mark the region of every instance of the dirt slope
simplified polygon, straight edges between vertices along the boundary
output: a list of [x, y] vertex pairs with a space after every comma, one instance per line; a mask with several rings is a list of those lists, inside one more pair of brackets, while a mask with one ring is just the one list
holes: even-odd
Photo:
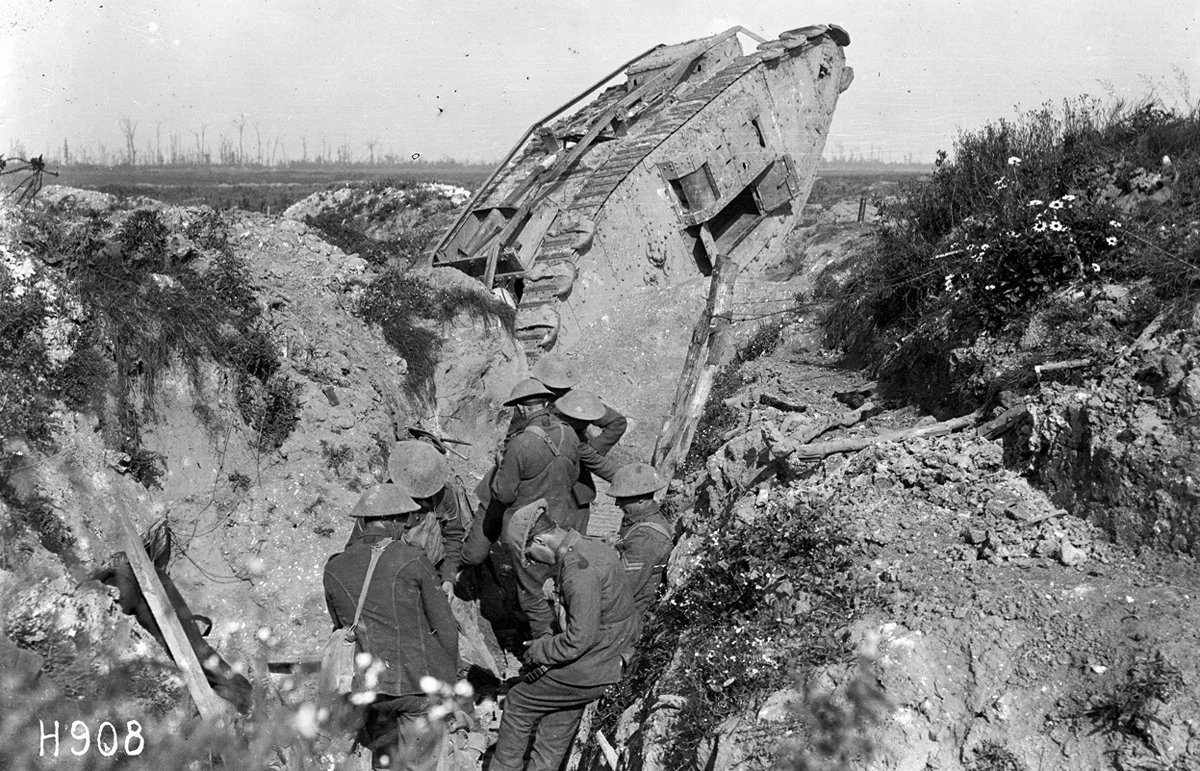
[[[803, 502], [844, 523], [857, 552], [852, 567], [863, 608], [843, 623], [848, 649], [864, 654], [887, 707], [878, 722], [849, 720], [842, 733], [868, 736], [876, 742], [872, 769], [1019, 769], [1200, 768], [1200, 669], [1194, 654], [1200, 634], [1200, 571], [1190, 554], [1139, 548], [1139, 544], [1171, 544], [1138, 526], [1149, 497], [1178, 549], [1192, 542], [1179, 533], [1196, 509], [1183, 490], [1162, 494], [1174, 472], [1153, 459], [1187, 457], [1175, 451], [1192, 436], [1180, 419], [1178, 387], [1153, 389], [1163, 355], [1181, 355], [1179, 338], [1157, 341], [1110, 380], [1084, 388], [1049, 383], [1027, 400], [1031, 415], [1006, 434], [989, 441], [971, 427], [943, 436], [886, 442], [816, 460], [797, 460], [796, 443], [840, 441], [937, 423], [911, 407], [881, 401], [857, 424], [812, 438], [809, 429], [853, 410], [833, 395], [860, 390], [878, 400], [862, 374], [840, 368], [833, 353], [821, 350], [815, 318], [801, 318], [785, 328], [777, 349], [741, 367], [744, 384], [724, 402], [737, 414], [726, 442], [674, 502], [683, 533], [673, 561], [673, 596], [686, 595], [679, 582], [731, 551], [717, 541], [707, 548], [692, 513], [703, 506], [747, 523]], [[789, 627], [766, 623], [758, 667], [776, 665], [779, 680], [797, 674], [796, 690], [760, 690], [697, 747], [697, 766], [715, 771], [765, 767], [787, 747], [810, 747], [823, 734], [804, 703], [825, 692], [844, 706], [862, 682], [853, 663], [793, 669], [804, 646], [784, 633]], [[671, 768], [663, 757], [689, 757], [690, 748], [676, 745], [685, 723], [663, 717], [662, 699], [680, 691], [673, 663], [647, 693], [646, 705], [660, 698], [658, 711], [632, 711], [615, 731], [635, 767]], [[739, 678], [766, 683], [749, 652], [730, 655], [721, 676], [688, 698], [717, 704]], [[810, 242], [809, 266], [831, 262], [823, 244], [846, 241], [835, 227]], [[802, 621], [809, 608], [808, 587], [798, 586], [781, 609]], [[795, 413], [762, 406], [763, 395], [808, 408]], [[819, 752], [795, 768], [824, 768]]]

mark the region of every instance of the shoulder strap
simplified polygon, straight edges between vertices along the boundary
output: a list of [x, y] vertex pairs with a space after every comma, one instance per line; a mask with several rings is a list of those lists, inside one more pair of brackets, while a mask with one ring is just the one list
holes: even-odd
[[[556, 457], [561, 455], [561, 439], [559, 445], [555, 445], [550, 438], [546, 431], [539, 426], [533, 425], [529, 425], [523, 430], [540, 438], [547, 446]], [[564, 428], [561, 424], [559, 428]]]
[[355, 629], [358, 625], [365, 602], [367, 591], [378, 561], [386, 547], [392, 542], [392, 538], [385, 538], [372, 547], [372, 551], [370, 560], [358, 601], [353, 622], [350, 629]]
[[656, 522], [650, 521], [642, 521], [633, 525], [627, 533], [631, 532], [639, 528], [649, 528], [661, 534], [669, 540], [672, 540], [672, 535], [664, 526]]

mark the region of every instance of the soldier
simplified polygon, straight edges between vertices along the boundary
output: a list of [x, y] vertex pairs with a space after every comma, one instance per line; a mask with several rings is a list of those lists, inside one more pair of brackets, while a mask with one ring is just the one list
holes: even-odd
[[[584, 707], [602, 696], [609, 685], [618, 682], [633, 639], [636, 624], [631, 599], [625, 586], [618, 554], [608, 545], [553, 522], [545, 501], [538, 500], [514, 513], [505, 531], [504, 540], [522, 560], [529, 559], [551, 569], [557, 591], [566, 612], [566, 625], [561, 633], [528, 641], [527, 662], [540, 667], [508, 692], [490, 771], [557, 771], [579, 726]], [[523, 764], [527, 750], [530, 760]]]
[[[582, 378], [573, 364], [559, 357], [547, 356], [540, 358], [531, 371], [532, 377], [542, 383], [558, 398], [563, 396], [572, 390]], [[586, 434], [581, 435], [580, 440], [588, 442], [600, 455], [607, 455], [622, 437], [627, 427], [627, 421], [624, 416], [609, 406], [601, 402], [604, 408], [603, 415], [589, 422], [601, 430], [597, 436], [588, 438]]]
[[[430, 700], [419, 684], [428, 675], [444, 682], [454, 682], [458, 655], [457, 627], [446, 597], [442, 592], [435, 569], [423, 550], [405, 541], [406, 530], [426, 519], [418, 504], [397, 485], [385, 483], [366, 491], [350, 514], [359, 521], [346, 550], [330, 558], [324, 569], [324, 587], [329, 612], [336, 629], [352, 624], [361, 595], [362, 609], [356, 630], [362, 648], [378, 662], [375, 700], [366, 708], [366, 719], [359, 735], [361, 743], [371, 750], [373, 769], [402, 768], [433, 771], [444, 751], [444, 725], [425, 719]], [[369, 585], [365, 580], [373, 549], [381, 549]]]
[[615, 546], [621, 557], [628, 585], [640, 624], [656, 598], [658, 589], [663, 580], [673, 544], [671, 529], [661, 513], [659, 503], [653, 498], [656, 492], [666, 487], [668, 483], [662, 479], [653, 467], [644, 463], [634, 463], [623, 467], [618, 471], [608, 491], [624, 514]]
[[[554, 402], [554, 409], [563, 421], [574, 430], [580, 442], [582, 464], [579, 478], [572, 488], [573, 499], [579, 510], [584, 513], [580, 518], [580, 532], [586, 535], [591, 502], [596, 499], [596, 485], [590, 469], [601, 454], [590, 441], [610, 438], [602, 434], [589, 440], [587, 430], [588, 426], [604, 420], [612, 411], [594, 393], [576, 388], [565, 393]], [[617, 414], [619, 431], [616, 438], [624, 431], [625, 419]]]
[[[448, 483], [451, 473], [451, 467], [443, 455], [432, 444], [418, 440], [404, 440], [394, 444], [389, 455], [388, 464], [391, 481], [403, 489], [420, 507], [415, 526], [408, 528], [403, 536], [408, 543], [421, 547], [439, 572], [441, 588], [448, 598], [453, 596], [469, 511], [464, 516], [462, 499]], [[351, 535], [351, 541], [359, 534], [361, 526], [357, 523]]]
[[[572, 496], [572, 490], [579, 477], [581, 455], [580, 444], [575, 433], [549, 411], [552, 394], [537, 380], [527, 380], [517, 384], [505, 406], [514, 406], [524, 427], [509, 440], [490, 484], [492, 503], [505, 506], [505, 519], [519, 508], [539, 499], [545, 500], [550, 518], [561, 526], [582, 532], [587, 523], [587, 511], [579, 508]], [[542, 593], [542, 586], [547, 576], [547, 569], [536, 564], [528, 566], [518, 553], [513, 554], [519, 586], [519, 601], [529, 620], [534, 637], [551, 634], [554, 617]], [[592, 470], [606, 480], [612, 480], [616, 465], [588, 448], [586, 462]], [[481, 531], [487, 523], [480, 522]]]

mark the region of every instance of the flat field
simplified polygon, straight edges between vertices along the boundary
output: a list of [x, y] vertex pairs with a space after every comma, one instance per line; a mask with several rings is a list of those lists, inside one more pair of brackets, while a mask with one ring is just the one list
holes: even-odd
[[406, 182], [434, 181], [458, 185], [473, 191], [493, 169], [490, 165], [418, 164], [392, 166], [332, 165], [277, 168], [223, 166], [101, 167], [63, 167], [55, 170], [59, 176], [45, 178], [46, 183], [100, 191], [120, 196], [144, 196], [175, 205], [208, 205], [218, 209], [233, 208], [266, 213], [277, 212], [317, 191], [356, 182], [384, 182], [392, 180]]

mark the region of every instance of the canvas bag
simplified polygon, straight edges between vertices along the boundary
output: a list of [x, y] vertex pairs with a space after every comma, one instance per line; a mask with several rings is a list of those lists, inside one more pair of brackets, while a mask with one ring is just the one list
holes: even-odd
[[348, 627], [335, 629], [330, 635], [323, 648], [318, 687], [322, 695], [340, 695], [352, 692], [356, 668], [355, 660], [359, 651], [358, 638], [356, 630], [359, 622], [372, 576], [380, 556], [393, 539], [385, 538], [372, 547], [370, 561], [361, 590], [352, 624]]
[[441, 531], [441, 523], [434, 512], [427, 512], [420, 523], [406, 530], [401, 539], [405, 543], [416, 547], [424, 552], [432, 564], [436, 566], [443, 560], [445, 553], [444, 540]]

